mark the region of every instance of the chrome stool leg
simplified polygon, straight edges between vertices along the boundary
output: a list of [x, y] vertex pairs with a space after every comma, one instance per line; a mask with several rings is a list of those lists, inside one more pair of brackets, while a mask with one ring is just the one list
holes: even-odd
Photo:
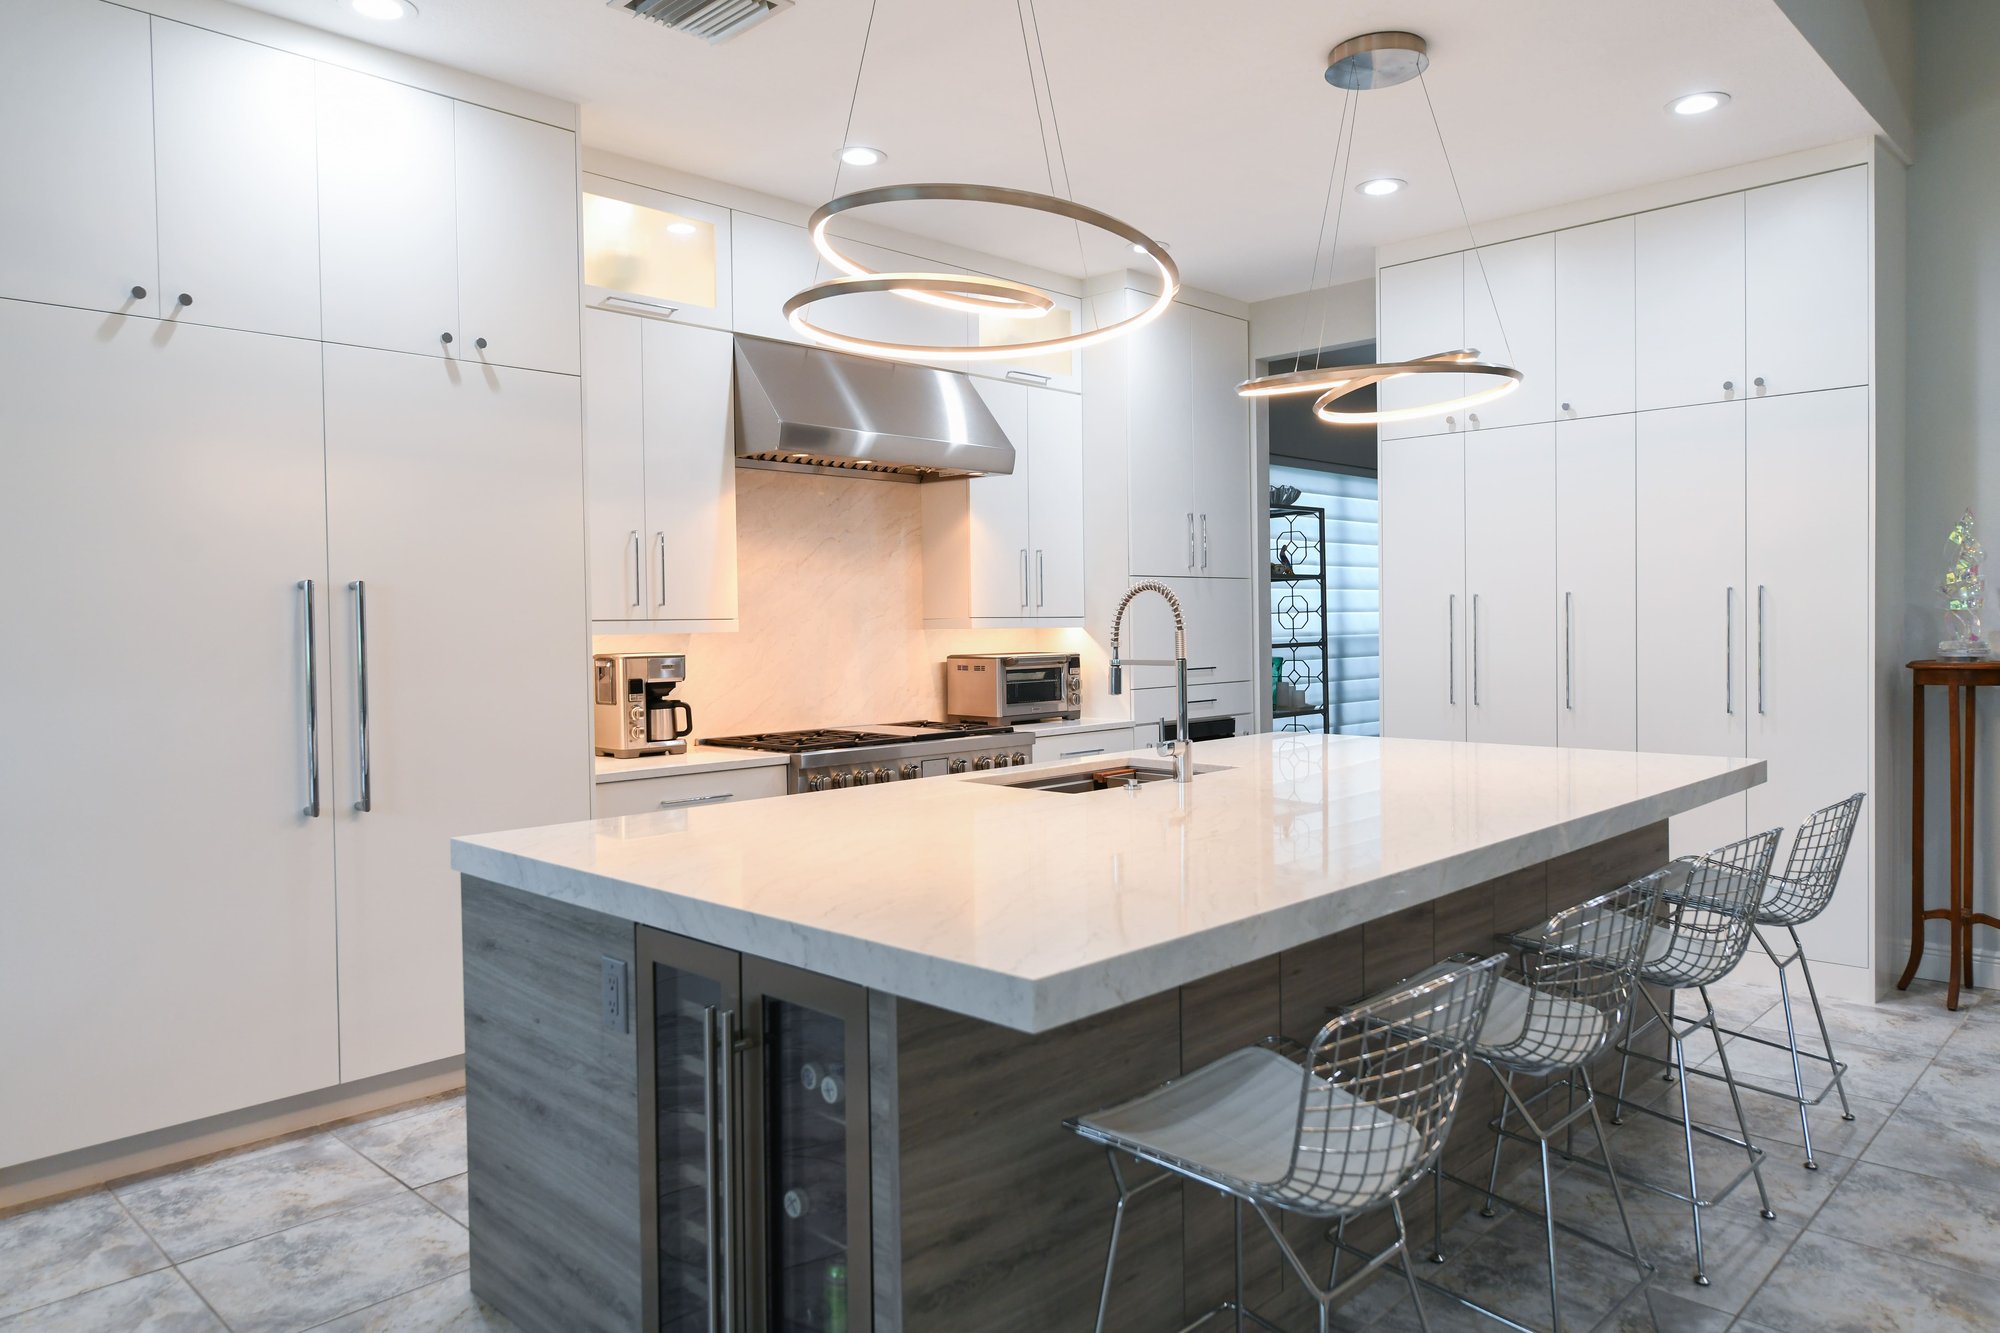
[[1786, 967], [1779, 966], [1778, 978], [1795, 1094], [1805, 1156], [1803, 1166], [1808, 1170], [1817, 1171], [1818, 1167], [1812, 1143], [1809, 1114]]
[[1840, 1100], [1843, 1121], [1852, 1122], [1856, 1118], [1851, 1110], [1844, 1087], [1842, 1068], [1835, 1057], [1821, 1002], [1811, 972], [1795, 927], [1788, 927], [1820, 1032], [1824, 1048], [1833, 1071], [1834, 1086]]
[[1158, 1184], [1174, 1178], [1164, 1171], [1145, 1181], [1135, 1188], [1128, 1188], [1114, 1149], [1106, 1148], [1107, 1159], [1118, 1193], [1105, 1261], [1105, 1268], [1095, 1328], [1096, 1333], [1103, 1333], [1107, 1327], [1108, 1309], [1114, 1280], [1116, 1252], [1127, 1207], [1132, 1200]]
[[1697, 1177], [1693, 1133], [1693, 1123], [1687, 1089], [1684, 1041], [1673, 1028], [1669, 1027], [1673, 1053], [1673, 1067], [1680, 1072], [1679, 1091], [1691, 1212], [1695, 1259], [1694, 1282], [1702, 1287], [1712, 1285], [1705, 1271], [1705, 1252], [1702, 1228], [1702, 1205]]

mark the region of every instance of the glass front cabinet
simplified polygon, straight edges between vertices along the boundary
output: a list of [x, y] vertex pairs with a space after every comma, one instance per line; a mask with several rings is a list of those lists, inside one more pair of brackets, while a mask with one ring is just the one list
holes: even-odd
[[653, 1259], [646, 1286], [646, 1327], [665, 1333], [847, 1333], [871, 1329], [867, 991], [860, 987], [651, 929], [639, 928], [636, 1009], [640, 1021], [639, 1076], [645, 1249]]

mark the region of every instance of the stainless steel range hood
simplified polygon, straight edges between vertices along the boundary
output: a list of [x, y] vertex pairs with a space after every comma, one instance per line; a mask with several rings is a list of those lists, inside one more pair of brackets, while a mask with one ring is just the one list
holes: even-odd
[[965, 374], [740, 335], [735, 339], [736, 405], [735, 451], [740, 460], [917, 481], [1012, 473], [1016, 450]]

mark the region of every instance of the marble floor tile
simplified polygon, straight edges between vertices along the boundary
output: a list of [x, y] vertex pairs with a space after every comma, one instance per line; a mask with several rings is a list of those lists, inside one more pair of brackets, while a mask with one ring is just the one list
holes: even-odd
[[[1511, 1319], [1540, 1328], [1550, 1324], [1545, 1234], [1540, 1219], [1515, 1213], [1462, 1253], [1449, 1256], [1445, 1265], [1420, 1264], [1419, 1276], [1477, 1301]], [[1566, 1321], [1578, 1328], [1590, 1328], [1624, 1300], [1640, 1281], [1631, 1263], [1572, 1239], [1559, 1241], [1558, 1262]], [[1434, 1329], [1492, 1328], [1493, 1324], [1426, 1290], [1425, 1307]], [[1372, 1326], [1387, 1329], [1417, 1326], [1405, 1293]], [[1371, 1291], [1396, 1281], [1393, 1273]]]
[[1640, 1290], [1598, 1324], [1594, 1333], [1722, 1333], [1731, 1327], [1734, 1316], [1728, 1312], [1699, 1304], [1656, 1281]]
[[194, 1167], [117, 1186], [116, 1196], [177, 1263], [295, 1225], [403, 1192], [394, 1178], [330, 1134], [315, 1134], [303, 1138], [284, 1140], [205, 1162]]
[[1936, 1055], [1936, 1062], [1970, 1067], [1990, 1072], [2000, 1071], [2000, 1006], [1993, 1006], [1980, 1011], [1977, 1018], [1970, 1016], [1956, 1027]]
[[1818, 1333], [1956, 1333], [2000, 1327], [2000, 1289], [1986, 1279], [1809, 1231], [1799, 1239], [1743, 1314], [1751, 1323], [1787, 1330], [1811, 1329]]
[[1935, 1062], [1927, 1069], [1901, 1103], [1901, 1108], [1940, 1118], [1989, 1119], [1995, 1115], [1995, 1071], [1966, 1063]]
[[[1897, 1103], [1850, 1095], [1849, 1103], [1856, 1120], [1842, 1121], [1837, 1097], [1830, 1093], [1827, 1101], [1808, 1110], [1815, 1151], [1856, 1158], [1886, 1122]], [[1779, 1145], [1802, 1145], [1803, 1139], [1796, 1105], [1786, 1099], [1747, 1093], [1742, 1098], [1752, 1141], [1765, 1147], [1770, 1158], [1776, 1161], [1799, 1156], [1794, 1152], [1781, 1151]], [[1697, 1123], [1726, 1128], [1735, 1134], [1736, 1118], [1726, 1086], [1717, 1080], [1696, 1076], [1691, 1079], [1687, 1095]], [[1661, 1109], [1671, 1105], [1678, 1114], [1678, 1087], [1653, 1078], [1643, 1096], [1635, 1097], [1639, 1104]]]
[[469, 1273], [462, 1272], [319, 1326], [315, 1333], [408, 1333], [412, 1330], [422, 1330], [426, 1333], [517, 1333], [517, 1326], [471, 1292]]
[[469, 1200], [466, 1174], [461, 1174], [421, 1187], [417, 1192], [463, 1225], [469, 1225]]
[[174, 1269], [166, 1268], [79, 1294], [0, 1320], [0, 1333], [166, 1333], [226, 1333], [226, 1328]]
[[346, 1143], [412, 1188], [430, 1184], [466, 1172], [465, 1110], [462, 1098], [453, 1098], [410, 1115], [383, 1122], [371, 1122], [334, 1131]]
[[1862, 1162], [1845, 1176], [1826, 1207], [1813, 1219], [1810, 1230], [1992, 1278], [2000, 1276], [2000, 1194]]
[[436, 1110], [449, 1105], [464, 1106], [464, 1091], [441, 1096], [435, 1096], [395, 1106], [373, 1114], [329, 1127], [330, 1131], [341, 1136], [415, 1115]]
[[[1880, 1101], [1898, 1101], [1913, 1087], [1931, 1061], [1931, 1049], [1898, 1049], [1894, 1050], [1870, 1050], [1866, 1060], [1842, 1053], [1850, 1068], [1842, 1078], [1849, 1098], [1864, 1097]], [[1793, 1077], [1790, 1052], [1738, 1038], [1727, 1042], [1729, 1067], [1738, 1079], [1789, 1092]], [[1689, 1057], [1702, 1068], [1720, 1069], [1720, 1058], [1704, 1034], [1690, 1043]], [[1807, 1094], [1814, 1094], [1830, 1078], [1825, 1066], [1809, 1061], [1802, 1061]], [[1756, 1035], [1781, 1042], [1784, 1036], [1781, 1024], [1775, 1032], [1760, 1029]], [[1837, 1102], [1837, 1095], [1829, 1090], [1826, 1101]]]
[[1990, 1114], [1971, 1121], [1959, 1116], [1941, 1117], [1911, 1108], [1897, 1108], [1861, 1154], [1862, 1161], [1957, 1182], [1971, 1189], [2000, 1193], [2000, 1124]]
[[10, 1315], [167, 1266], [167, 1257], [108, 1192], [97, 1191], [0, 1219], [0, 1315]]
[[294, 1333], [442, 1279], [468, 1266], [468, 1240], [466, 1230], [415, 1195], [404, 1192], [397, 1197], [330, 1216], [181, 1264], [183, 1275], [236, 1333]]

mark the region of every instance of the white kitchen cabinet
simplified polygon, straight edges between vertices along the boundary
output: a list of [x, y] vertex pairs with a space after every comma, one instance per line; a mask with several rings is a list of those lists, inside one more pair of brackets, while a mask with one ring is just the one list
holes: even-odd
[[1857, 166], [1752, 190], [1745, 195], [1747, 393], [1759, 397], [1867, 383], [1871, 342], [1869, 245], [1870, 195], [1867, 167]]
[[[1378, 357], [1384, 361], [1409, 360], [1466, 347], [1465, 278], [1467, 265], [1462, 254], [1453, 253], [1382, 269], [1378, 275]], [[1457, 374], [1426, 374], [1400, 377], [1383, 382], [1378, 389], [1379, 410], [1391, 412], [1458, 397], [1465, 393], [1465, 377]], [[1449, 424], [1434, 415], [1414, 420], [1382, 422], [1377, 433], [1382, 441], [1440, 433], [1463, 424], [1455, 417]]]
[[1191, 308], [1189, 382], [1192, 433], [1190, 499], [1197, 516], [1198, 557], [1194, 572], [1208, 577], [1247, 578], [1251, 573], [1252, 535], [1250, 403], [1236, 393], [1237, 386], [1251, 376], [1246, 321], [1200, 308]]
[[1636, 502], [1636, 418], [1628, 414], [1558, 422], [1556, 429], [1555, 498], [1555, 613], [1559, 618], [1557, 704], [1557, 744], [1576, 748], [1632, 750], [1636, 742], [1636, 551], [1633, 520]]
[[731, 211], [727, 208], [594, 174], [584, 174], [582, 208], [585, 298], [588, 305], [705, 327], [729, 329], [733, 320]]
[[593, 784], [593, 816], [599, 818], [655, 815], [662, 811], [684, 810], [786, 795], [786, 766], [780, 764], [684, 774], [627, 779]]
[[1382, 734], [1394, 738], [1465, 740], [1469, 699], [1466, 689], [1466, 504], [1465, 439], [1457, 434], [1411, 439], [1381, 451], [1379, 466], [1381, 505], [1381, 640]]
[[0, 126], [0, 145], [0, 296], [94, 309], [153, 315], [159, 310], [150, 19], [142, 12], [92, 0], [0, 4]]
[[453, 104], [451, 99], [402, 84], [320, 63], [315, 69], [322, 337], [331, 342], [437, 356], [448, 355], [459, 327]]
[[1547, 591], [1555, 582], [1555, 430], [1551, 423], [1492, 430], [1482, 429], [1464, 439], [1465, 576], [1470, 707], [1466, 714], [1468, 740], [1514, 744], [1553, 744], [1556, 734], [1555, 706], [1557, 616]]
[[1637, 386], [1638, 408], [1645, 410], [1741, 399], [1745, 376], [1745, 200], [1741, 193], [1723, 195], [1637, 215], [1635, 247]]
[[[1482, 359], [1512, 364], [1524, 377], [1513, 391], [1468, 411], [1467, 424], [1474, 429], [1497, 429], [1555, 419], [1555, 238], [1545, 233], [1467, 252], [1463, 259], [1465, 346], [1478, 351]], [[1461, 381], [1467, 394], [1490, 388], [1499, 382], [1491, 377], [1467, 375]]]
[[1115, 754], [1136, 748], [1135, 726], [1121, 726], [1041, 732], [1035, 734], [1032, 758], [1035, 763], [1058, 762], [1088, 758], [1103, 754]]
[[1629, 216], [1555, 232], [1555, 359], [1556, 413], [1559, 420], [1633, 412], [1636, 405], [1635, 219]]
[[[807, 285], [841, 275], [813, 251], [805, 228], [738, 211], [733, 215], [734, 327], [740, 332], [792, 342], [809, 341], [789, 325], [782, 313], [783, 303]], [[816, 305], [809, 311], [812, 321], [835, 333], [877, 341], [930, 345], [964, 344], [972, 337], [972, 320], [967, 314], [887, 292], [838, 297]], [[856, 262], [878, 271], [963, 272], [961, 268], [856, 241], [840, 240], [841, 250]], [[966, 369], [955, 362], [949, 368]]]
[[[1161, 675], [1171, 680], [1171, 672], [1141, 668], [1136, 673], [1128, 672], [1128, 690], [1133, 696], [1135, 746], [1151, 746], [1159, 739], [1161, 723], [1172, 725], [1177, 719], [1178, 699], [1174, 686], [1153, 684], [1134, 689], [1129, 682], [1134, 679], [1152, 680]], [[1256, 688], [1248, 681], [1213, 682], [1190, 676], [1188, 704], [1190, 720], [1253, 716], [1256, 708]], [[1250, 726], [1239, 721], [1237, 734], [1249, 734]]]
[[161, 314], [180, 322], [206, 324], [305, 338], [320, 337], [314, 66], [303, 57], [195, 27], [153, 18], [153, 79]]
[[[334, 770], [328, 759], [328, 640], [319, 348], [314, 343], [0, 300], [0, 356], [9, 386], [0, 403], [0, 562], [6, 581], [10, 649], [0, 656], [0, 696], [11, 701], [0, 759], [0, 838], [7, 860], [0, 987], [0, 1064], [11, 1092], [0, 1098], [0, 1167], [324, 1088], [339, 1081], [334, 975]], [[148, 775], [136, 786], [107, 783], [107, 764]], [[316, 739], [320, 814], [308, 813]], [[316, 646], [317, 680], [309, 706], [307, 645]], [[312, 581], [314, 619], [308, 628], [303, 580]]]
[[1157, 319], [1127, 337], [1129, 472], [1129, 571], [1140, 576], [1184, 575], [1195, 571], [1198, 559], [1194, 501], [1190, 490], [1193, 471], [1192, 386], [1189, 373], [1195, 322], [1193, 308], [1176, 303]]
[[461, 359], [575, 375], [579, 367], [578, 175], [574, 135], [569, 131], [462, 102], [454, 103], [455, 180], [459, 319], [459, 337], [453, 349]]
[[[1868, 467], [1869, 390], [1857, 387], [1751, 401], [1746, 412], [1747, 565], [1743, 651], [1747, 664], [1747, 753], [1768, 760], [1768, 780], [1747, 792], [1750, 831], [1781, 825], [1791, 831], [1812, 811], [1870, 787], [1870, 654]], [[1800, 929], [1812, 958], [1865, 967], [1870, 925], [1867, 887], [1872, 856], [1870, 820], [1858, 823], [1836, 896], [1824, 915]]]
[[[738, 210], [731, 217], [732, 248], [733, 326], [737, 332], [784, 341], [803, 341], [781, 313], [783, 304], [789, 297], [815, 281], [817, 263], [804, 228]], [[830, 310], [838, 303], [828, 302], [821, 310]], [[818, 277], [832, 276], [819, 270]]]
[[587, 817], [588, 658], [579, 589], [583, 584], [578, 381], [571, 377], [496, 367], [471, 375], [447, 360], [328, 345], [324, 350], [327, 559], [331, 574], [334, 781], [327, 794], [339, 844], [339, 972], [341, 1077], [348, 1082], [462, 1052], [459, 886], [449, 863], [449, 838], [460, 833], [578, 820]]
[[1074, 394], [975, 377], [970, 382], [1016, 448], [1015, 465], [1011, 474], [926, 483], [921, 489], [925, 573], [924, 615], [932, 627], [1074, 625], [1083, 620], [1083, 552], [1081, 400]]
[[[1636, 585], [1640, 612], [1637, 623], [1637, 747], [1640, 751], [1708, 755], [1745, 754], [1746, 651], [1744, 404], [1722, 402], [1639, 414], [1636, 435]], [[1744, 836], [1745, 798], [1737, 794], [1670, 821], [1673, 854], [1706, 850]]]
[[733, 630], [737, 614], [735, 461], [729, 426], [733, 351], [729, 334], [721, 331], [593, 309], [583, 312], [586, 365], [584, 411], [590, 617], [601, 633]]

